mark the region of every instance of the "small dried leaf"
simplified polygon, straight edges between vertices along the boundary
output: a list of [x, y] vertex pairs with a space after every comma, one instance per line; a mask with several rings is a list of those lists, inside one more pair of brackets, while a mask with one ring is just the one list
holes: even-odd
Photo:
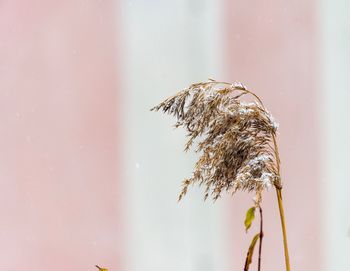
[[251, 226], [252, 223], [255, 218], [255, 207], [250, 207], [252, 208], [248, 209], [244, 223], [245, 224], [246, 232], [248, 231]]
[[252, 259], [255, 246], [260, 236], [260, 233], [259, 233], [255, 235], [252, 240], [248, 250], [246, 259], [245, 264], [244, 271], [248, 271], [249, 269], [250, 264], [252, 263]]
[[100, 270], [98, 271], [108, 271], [108, 269], [106, 268], [102, 268], [97, 265], [94, 266]]

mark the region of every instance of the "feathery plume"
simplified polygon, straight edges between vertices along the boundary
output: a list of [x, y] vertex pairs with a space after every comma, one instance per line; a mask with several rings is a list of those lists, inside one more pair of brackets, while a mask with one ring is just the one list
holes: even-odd
[[[177, 120], [175, 127], [184, 127], [188, 132], [187, 136], [188, 140], [185, 146], [185, 152], [195, 145], [195, 151], [201, 155], [195, 165], [192, 177], [184, 180], [182, 190], [179, 196], [179, 201], [183, 198], [191, 184], [205, 185], [205, 199], [211, 197], [216, 201], [224, 190], [232, 194], [238, 191], [252, 191], [257, 194], [256, 198], [260, 200], [262, 191], [274, 185], [280, 188], [279, 163], [275, 148], [274, 142], [278, 126], [271, 115], [265, 108], [259, 97], [250, 91], [241, 83], [230, 84], [209, 79], [208, 81], [194, 84], [162, 102], [151, 110], [157, 111], [161, 110], [165, 113], [175, 116]], [[248, 95], [252, 96], [250, 100], [242, 100]]]

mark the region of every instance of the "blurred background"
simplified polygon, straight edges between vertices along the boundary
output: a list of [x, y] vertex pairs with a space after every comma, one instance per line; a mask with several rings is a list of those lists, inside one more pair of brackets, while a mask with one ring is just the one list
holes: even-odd
[[[350, 4], [347, 0], [296, 1], [190, 0], [118, 0], [0, 1], [0, 211], [0, 260], [3, 270], [95, 270], [95, 264], [119, 271], [187, 271], [242, 270], [248, 246], [257, 228], [256, 224], [246, 235], [243, 223], [246, 210], [252, 205], [252, 195], [237, 194], [233, 197], [224, 197], [214, 204], [210, 201], [203, 202], [202, 189], [193, 187], [181, 203], [176, 203], [182, 179], [190, 176], [196, 155], [184, 153], [185, 131], [173, 129], [174, 118], [148, 111], [152, 106], [194, 82], [205, 81], [208, 77], [226, 81], [240, 81], [258, 94], [280, 124], [278, 139], [281, 154], [284, 198], [292, 270], [350, 270], [350, 205], [348, 171], [350, 99], [349, 85], [350, 51]], [[263, 270], [284, 270], [283, 246], [275, 192], [273, 188], [264, 195], [264, 219]]]

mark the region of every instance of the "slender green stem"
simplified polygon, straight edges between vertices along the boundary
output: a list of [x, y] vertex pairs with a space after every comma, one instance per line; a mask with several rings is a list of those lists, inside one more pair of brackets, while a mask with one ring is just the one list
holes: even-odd
[[288, 248], [287, 236], [286, 229], [286, 225], [284, 211], [283, 205], [281, 188], [276, 187], [277, 196], [279, 209], [281, 222], [283, 237], [284, 251], [285, 257], [286, 271], [290, 271], [290, 262]]

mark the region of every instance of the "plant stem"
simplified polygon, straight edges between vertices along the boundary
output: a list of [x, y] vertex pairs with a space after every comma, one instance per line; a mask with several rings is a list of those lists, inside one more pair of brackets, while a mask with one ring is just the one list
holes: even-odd
[[261, 258], [262, 250], [263, 228], [263, 216], [262, 209], [259, 205], [260, 221], [260, 231], [259, 246], [259, 250], [258, 267], [258, 271], [261, 271]]
[[284, 211], [283, 205], [281, 188], [276, 187], [277, 196], [279, 209], [281, 222], [283, 237], [284, 250], [285, 258], [286, 270], [289, 271], [290, 271], [290, 264], [288, 248], [287, 236], [286, 229], [286, 225]]
[[[282, 229], [283, 238], [284, 250], [285, 259], [286, 271], [290, 271], [290, 264], [288, 248], [287, 236], [286, 229], [286, 225], [284, 211], [282, 197], [282, 186], [280, 178], [277, 183], [275, 183], [276, 192], [278, 201], [279, 210]], [[279, 152], [277, 143], [276, 136], [275, 134], [272, 134], [272, 136], [275, 152], [277, 170], [278, 176], [281, 176], [280, 171], [280, 163]]]

